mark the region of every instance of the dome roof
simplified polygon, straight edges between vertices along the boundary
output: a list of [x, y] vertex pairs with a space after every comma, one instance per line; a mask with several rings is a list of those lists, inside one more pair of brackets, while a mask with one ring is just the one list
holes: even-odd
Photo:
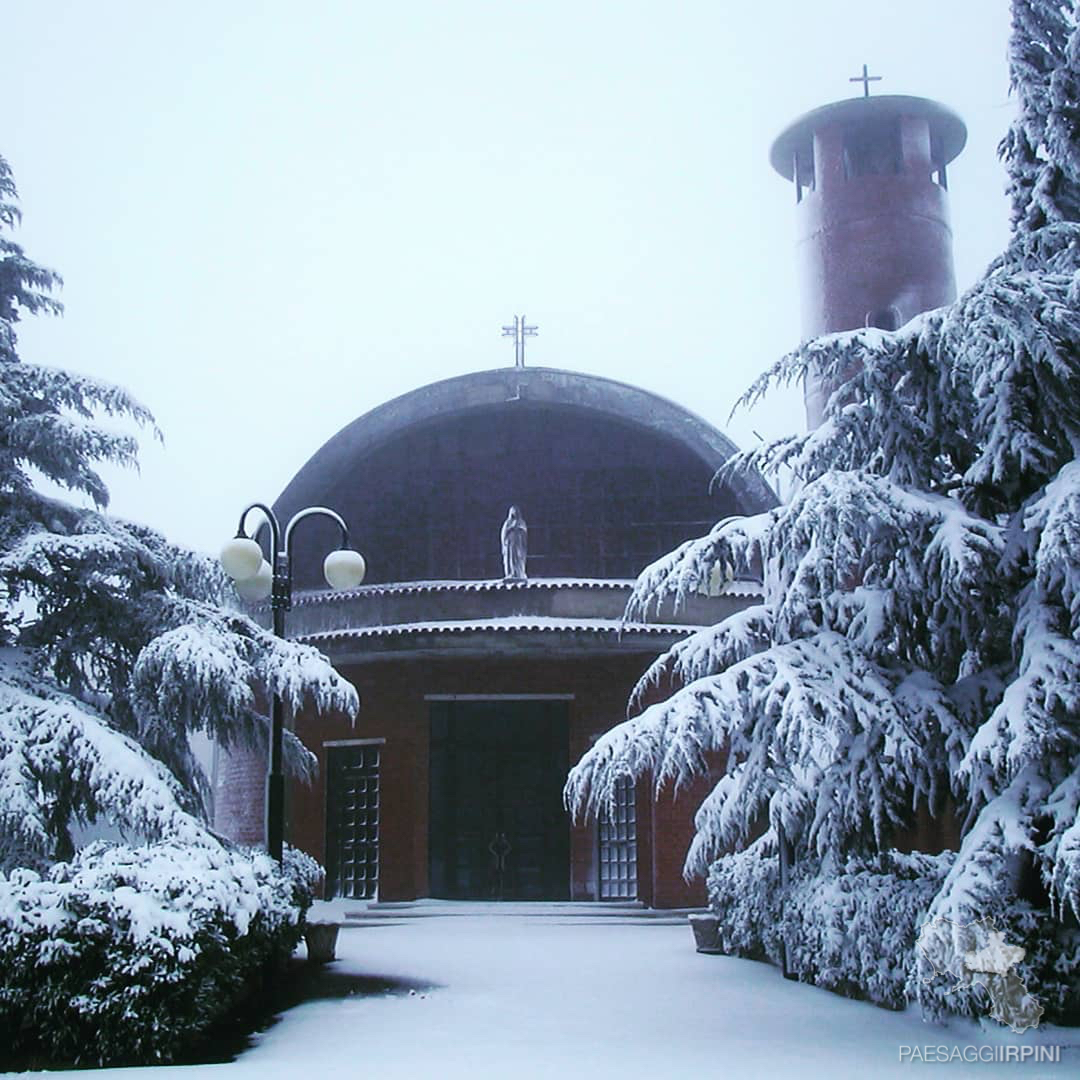
[[[628, 577], [689, 535], [698, 535], [727, 513], [755, 513], [775, 505], [773, 491], [756, 475], [740, 476], [714, 492], [709, 491], [712, 475], [737, 448], [726, 436], [691, 412], [655, 394], [612, 380], [569, 371], [532, 367], [488, 370], [447, 379], [402, 395], [364, 414], [329, 439], [298, 472], [274, 505], [283, 520], [304, 506], [325, 504], [341, 512], [370, 564], [370, 582], [498, 577], [501, 572], [498, 532], [510, 501], [520, 505], [529, 527], [530, 576]], [[313, 550], [335, 544], [332, 530], [314, 522], [297, 537], [297, 585], [315, 587], [320, 577]]]

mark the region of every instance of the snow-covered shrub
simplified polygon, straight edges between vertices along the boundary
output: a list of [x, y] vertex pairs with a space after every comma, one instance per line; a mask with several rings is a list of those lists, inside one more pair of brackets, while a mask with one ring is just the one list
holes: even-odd
[[821, 873], [818, 867], [803, 867], [784, 902], [782, 926], [789, 943], [789, 964], [800, 979], [851, 996], [864, 998], [890, 1008], [903, 1009], [907, 1002], [906, 985], [917, 964], [915, 945], [920, 926], [955, 856], [951, 851], [936, 856], [888, 851], [873, 859], [852, 859], [832, 873]]
[[294, 892], [294, 901], [304, 912], [308, 909], [321, 889], [325, 876], [325, 870], [315, 859], [302, 850], [286, 845], [283, 852], [283, 872], [293, 882]]
[[713, 863], [708, 873], [707, 887], [710, 906], [719, 917], [716, 942], [723, 953], [744, 958], [779, 963], [781, 956], [781, 915], [778, 890], [779, 870], [775, 847], [769, 835], [756, 841], [745, 850], [725, 856]]
[[717, 940], [724, 953], [781, 964], [783, 945], [787, 943], [789, 968], [800, 980], [897, 1010], [906, 1006], [909, 981], [918, 967], [915, 946], [919, 928], [955, 856], [951, 852], [935, 856], [888, 851], [873, 859], [851, 859], [825, 873], [817, 863], [795, 867], [787, 893], [781, 893], [775, 839], [771, 831], [744, 851], [723, 857], [713, 864], [708, 875], [709, 904], [720, 917]]
[[265, 854], [234, 850], [213, 842], [192, 846], [170, 841], [140, 847], [97, 843], [79, 852], [71, 862], [54, 865], [45, 875], [24, 868], [0, 875], [0, 1030], [11, 1034], [0, 1047], [19, 1059], [91, 1065], [167, 1061], [231, 1009], [245, 994], [264, 966], [292, 954], [302, 931], [302, 916], [311, 900], [310, 881], [319, 868], [309, 857], [293, 851], [282, 869]]

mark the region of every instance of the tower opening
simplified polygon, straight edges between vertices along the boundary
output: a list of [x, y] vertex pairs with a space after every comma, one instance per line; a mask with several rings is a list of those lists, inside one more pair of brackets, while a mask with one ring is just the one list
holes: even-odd
[[844, 174], [847, 179], [871, 175], [882, 176], [903, 173], [904, 165], [901, 143], [899, 117], [894, 117], [880, 124], [865, 124], [854, 127], [844, 133], [843, 152]]

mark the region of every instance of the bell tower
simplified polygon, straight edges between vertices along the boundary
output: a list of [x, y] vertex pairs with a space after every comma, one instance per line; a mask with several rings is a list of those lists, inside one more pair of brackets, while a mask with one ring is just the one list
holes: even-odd
[[[956, 296], [947, 190], [947, 165], [963, 150], [967, 134], [963, 121], [947, 107], [928, 99], [898, 95], [869, 96], [870, 77], [863, 70], [864, 96], [820, 106], [789, 125], [773, 143], [769, 160], [778, 173], [793, 183], [797, 204], [797, 242], [803, 339], [870, 325], [892, 331], [920, 313], [951, 302]], [[808, 427], [819, 425], [829, 390], [818, 378], [808, 378], [804, 389]]]

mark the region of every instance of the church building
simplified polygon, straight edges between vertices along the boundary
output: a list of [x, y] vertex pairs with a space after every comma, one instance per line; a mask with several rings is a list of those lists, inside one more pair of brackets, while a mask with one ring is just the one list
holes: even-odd
[[[681, 877], [695, 811], [713, 782], [655, 797], [650, 785], [627, 786], [604, 821], [574, 824], [560, 797], [568, 769], [598, 736], [624, 718], [631, 689], [653, 658], [679, 640], [761, 598], [756, 581], [726, 582], [647, 622], [622, 621], [633, 580], [646, 565], [728, 516], [756, 514], [776, 504], [772, 489], [753, 474], [714, 486], [715, 473], [736, 448], [719, 430], [681, 406], [630, 385], [570, 371], [523, 365], [523, 322], [518, 322], [518, 365], [459, 376], [421, 388], [371, 410], [338, 432], [302, 467], [273, 506], [282, 521], [306, 506], [328, 505], [343, 516], [369, 567], [367, 582], [355, 590], [332, 594], [321, 585], [322, 557], [338, 543], [332, 525], [313, 520], [296, 537], [290, 635], [318, 647], [361, 692], [359, 718], [298, 716], [294, 728], [320, 761], [314, 786], [290, 785], [285, 837], [327, 867], [326, 895], [363, 899], [637, 900], [656, 908], [703, 904], [704, 885]], [[793, 124], [775, 141], [771, 163], [796, 188], [804, 336], [868, 325], [891, 329], [954, 296], [945, 167], [964, 145], [964, 124], [943, 106], [916, 97], [865, 96], [821, 107]], [[255, 754], [233, 753], [221, 762], [216, 795], [218, 829], [246, 843], [263, 841], [265, 762]], [[828, 387], [807, 386], [808, 421], [817, 424]]]
[[[296, 732], [319, 757], [320, 776], [314, 787], [292, 785], [286, 835], [327, 867], [329, 894], [386, 900], [431, 896], [467, 899], [638, 899], [655, 906], [686, 906], [703, 898], [680, 877], [700, 791], [652, 802], [648, 792], [627, 789], [611, 821], [572, 827], [560, 797], [568, 769], [594, 738], [624, 718], [630, 691], [653, 657], [681, 638], [757, 598], [757, 584], [735, 582], [651, 623], [623, 623], [621, 614], [639, 569], [726, 516], [758, 512], [774, 504], [773, 492], [756, 476], [712, 489], [712, 477], [736, 447], [714, 427], [677, 405], [632, 386], [574, 372], [518, 366], [449, 378], [382, 405], [341, 430], [304, 466], [274, 505], [282, 521], [306, 505], [330, 505], [349, 522], [351, 539], [370, 565], [366, 584], [345, 594], [320, 590], [322, 556], [337, 544], [334, 528], [313, 520], [296, 538], [293, 566], [298, 595], [288, 619], [289, 634], [317, 646], [360, 691], [364, 703], [355, 725], [341, 717], [299, 717]], [[231, 834], [257, 843], [262, 837], [263, 765], [239, 754], [224, 768], [217, 803]], [[500, 532], [511, 506], [518, 507], [527, 529], [524, 567], [504, 566]]]

